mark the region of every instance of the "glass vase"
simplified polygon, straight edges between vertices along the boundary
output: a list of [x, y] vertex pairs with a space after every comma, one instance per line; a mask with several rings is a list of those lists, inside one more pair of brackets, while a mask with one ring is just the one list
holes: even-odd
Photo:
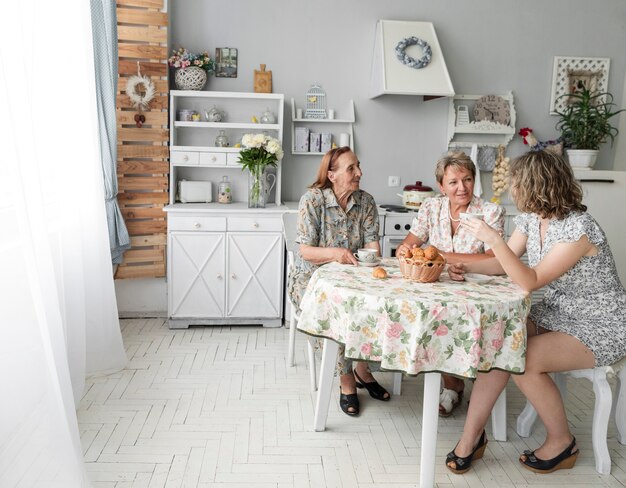
[[264, 173], [263, 169], [259, 168], [253, 168], [249, 170], [248, 181], [248, 208], [265, 208], [266, 204], [266, 184], [267, 180]]

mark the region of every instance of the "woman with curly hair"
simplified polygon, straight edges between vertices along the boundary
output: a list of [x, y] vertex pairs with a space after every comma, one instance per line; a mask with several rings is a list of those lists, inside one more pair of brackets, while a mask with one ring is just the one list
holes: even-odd
[[[528, 152], [516, 159], [510, 168], [511, 194], [522, 214], [515, 218], [516, 228], [507, 244], [498, 233], [481, 221], [470, 219], [462, 222], [468, 231], [487, 244], [493, 250], [495, 257], [487, 260], [450, 266], [449, 272], [452, 279], [462, 280], [465, 272], [492, 274], [506, 274], [522, 288], [529, 292], [545, 287], [546, 291], [542, 301], [532, 305], [527, 324], [528, 335], [525, 373], [513, 376], [514, 381], [536, 410], [546, 428], [546, 440], [537, 450], [524, 452], [519, 459], [524, 467], [538, 473], [546, 473], [574, 466], [578, 453], [576, 441], [569, 429], [562, 398], [549, 373], [611, 365], [626, 356], [626, 293], [619, 279], [612, 254], [603, 231], [582, 203], [583, 194], [570, 166], [562, 157], [548, 151]], [[494, 404], [509, 379], [509, 373], [494, 370], [478, 376], [473, 389], [463, 434], [455, 449], [447, 455], [446, 465], [453, 473], [465, 473], [473, 460], [482, 457], [487, 442], [484, 427]], [[528, 267], [519, 259], [528, 252]]]

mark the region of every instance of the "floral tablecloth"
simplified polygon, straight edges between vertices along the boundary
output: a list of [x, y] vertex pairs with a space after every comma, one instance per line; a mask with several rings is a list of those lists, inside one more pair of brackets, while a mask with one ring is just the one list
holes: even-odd
[[409, 281], [402, 277], [395, 259], [385, 259], [382, 263], [390, 277], [376, 280], [372, 275], [372, 268], [331, 263], [319, 268], [313, 275], [301, 303], [301, 313], [297, 329], [309, 334], [333, 340], [346, 345], [345, 356], [354, 359], [380, 362], [382, 369], [402, 371], [408, 374], [438, 371], [474, 379], [478, 371], [487, 371], [494, 368], [521, 373], [525, 367], [526, 335], [526, 320], [530, 307], [530, 296], [506, 277], [493, 277], [487, 282], [453, 282], [444, 271], [438, 282], [425, 284]]

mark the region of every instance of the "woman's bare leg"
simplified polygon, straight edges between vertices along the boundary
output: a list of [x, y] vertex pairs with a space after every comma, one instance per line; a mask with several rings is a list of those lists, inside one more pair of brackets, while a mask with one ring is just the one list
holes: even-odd
[[473, 450], [488, 420], [494, 405], [500, 394], [507, 384], [510, 374], [506, 372], [498, 370], [493, 370], [487, 373], [480, 373], [474, 383], [463, 432], [461, 437], [454, 451], [457, 456], [462, 457], [468, 456]]
[[558, 389], [552, 379], [547, 373], [595, 367], [595, 359], [592, 352], [576, 338], [561, 332], [548, 332], [529, 337], [527, 351], [526, 369], [525, 374], [514, 376], [514, 381], [522, 392], [534, 407], [545, 426], [547, 433], [545, 443], [534, 452], [539, 459], [549, 460], [561, 453], [572, 442], [572, 435], [569, 430], [563, 402]]

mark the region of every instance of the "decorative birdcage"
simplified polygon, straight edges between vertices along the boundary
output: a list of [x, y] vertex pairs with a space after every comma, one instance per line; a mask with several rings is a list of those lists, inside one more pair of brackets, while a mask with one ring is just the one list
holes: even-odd
[[324, 119], [327, 117], [326, 108], [326, 93], [319, 84], [313, 84], [308, 91], [306, 95], [306, 105], [305, 118]]

